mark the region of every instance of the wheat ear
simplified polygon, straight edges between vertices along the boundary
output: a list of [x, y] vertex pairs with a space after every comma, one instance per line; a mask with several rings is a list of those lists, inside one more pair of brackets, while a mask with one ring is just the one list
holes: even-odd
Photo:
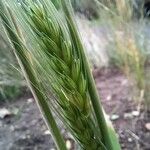
[[37, 36], [38, 42], [41, 47], [42, 52], [46, 53], [50, 61], [50, 68], [55, 74], [55, 78], [58, 81], [50, 84], [57, 97], [57, 102], [61, 109], [67, 125], [83, 149], [89, 150], [106, 149], [105, 147], [96, 133], [97, 132], [95, 129], [96, 127], [92, 117], [92, 112], [90, 106], [90, 100], [87, 87], [86, 75], [85, 77], [82, 61], [80, 61], [81, 57], [79, 53], [77, 52], [76, 48], [67, 31], [68, 31], [67, 27], [59, 20], [60, 18], [58, 12], [50, 1], [50, 6], [52, 11], [48, 14], [47, 8], [43, 3], [37, 2], [39, 3], [28, 3], [27, 5], [23, 4], [22, 5], [26, 15], [29, 23], [32, 30]]

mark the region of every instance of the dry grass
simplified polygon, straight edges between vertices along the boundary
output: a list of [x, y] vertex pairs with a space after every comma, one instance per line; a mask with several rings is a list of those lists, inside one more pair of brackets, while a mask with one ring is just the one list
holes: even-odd
[[[147, 20], [142, 17], [144, 16], [140, 16], [140, 19], [134, 18], [134, 14], [135, 14], [133, 5], [133, 1], [128, 0], [118, 0], [106, 2], [100, 1], [95, 0], [99, 6], [100, 21], [104, 25], [109, 27], [110, 34], [111, 40], [108, 44], [108, 54], [110, 57], [110, 62], [114, 64], [121, 69], [134, 84], [134, 89], [138, 89], [138, 91], [139, 91], [137, 96], [140, 97], [141, 93], [144, 93], [144, 102], [147, 106], [147, 101], [149, 101], [150, 97], [145, 95], [148, 95], [149, 83], [148, 85], [149, 78], [147, 74], [148, 74], [146, 70], [147, 61], [149, 57], [149, 50], [147, 45], [149, 39], [146, 38], [145, 29], [147, 26]], [[144, 10], [140, 10], [141, 6], [139, 6], [139, 11], [140, 13]], [[142, 2], [141, 5], [143, 5]]]

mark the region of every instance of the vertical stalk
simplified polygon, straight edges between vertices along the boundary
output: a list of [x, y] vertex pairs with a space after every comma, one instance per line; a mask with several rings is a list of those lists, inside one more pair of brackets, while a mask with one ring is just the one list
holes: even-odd
[[[67, 150], [65, 143], [61, 134], [54, 119], [51, 111], [46, 101], [45, 97], [42, 92], [38, 90], [40, 90], [40, 86], [36, 78], [33, 70], [30, 63], [27, 58], [27, 56], [24, 50], [25, 47], [22, 46], [23, 43], [22, 42], [16, 34], [11, 27], [12, 27], [11, 22], [14, 24], [16, 32], [19, 32], [17, 33], [20, 37], [20, 31], [17, 30], [19, 29], [16, 25], [16, 23], [13, 17], [12, 18], [12, 14], [9, 15], [10, 11], [10, 9], [8, 14], [8, 12], [4, 5], [2, 1], [0, 1], [0, 17], [2, 18], [3, 24], [6, 30], [10, 40], [11, 41], [14, 48], [14, 50], [13, 51], [24, 74], [25, 78], [26, 79], [31, 91], [42, 114], [48, 127], [52, 134], [52, 136], [56, 145], [59, 150]], [[11, 15], [11, 19], [9, 19], [10, 17]]]
[[68, 26], [70, 27], [70, 32], [72, 33], [73, 39], [77, 43], [76, 45], [78, 48], [79, 52], [81, 55], [83, 62], [83, 64], [85, 68], [86, 74], [87, 72], [88, 84], [89, 92], [91, 99], [92, 104], [94, 109], [95, 114], [98, 124], [99, 130], [101, 131], [102, 141], [107, 148], [109, 150], [113, 150], [113, 148], [112, 143], [110, 138], [109, 133], [106, 122], [103, 111], [100, 101], [99, 95], [96, 88], [94, 79], [93, 78], [89, 65], [88, 61], [84, 52], [84, 48], [81, 42], [81, 40], [78, 32], [76, 28], [76, 24], [73, 19], [74, 15], [71, 5], [69, 0], [68, 1], [64, 0], [61, 0], [65, 15], [68, 22]]

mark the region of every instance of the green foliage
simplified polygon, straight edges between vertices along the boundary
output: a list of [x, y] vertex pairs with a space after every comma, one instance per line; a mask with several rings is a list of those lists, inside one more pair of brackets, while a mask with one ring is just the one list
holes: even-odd
[[[24, 86], [23, 83], [23, 79], [21, 75], [17, 69], [18, 67], [18, 65], [15, 59], [15, 57], [12, 52], [12, 47], [11, 49], [10, 45], [8, 41], [7, 43], [6, 36], [1, 29], [0, 36], [0, 101], [5, 101], [7, 99], [13, 99], [17, 97], [21, 92], [20, 89]], [[1, 24], [0, 26], [1, 26], [0, 28], [2, 28]]]
[[12, 86], [1, 86], [0, 93], [0, 101], [2, 101], [11, 100], [15, 98], [21, 94], [20, 87], [14, 85]]

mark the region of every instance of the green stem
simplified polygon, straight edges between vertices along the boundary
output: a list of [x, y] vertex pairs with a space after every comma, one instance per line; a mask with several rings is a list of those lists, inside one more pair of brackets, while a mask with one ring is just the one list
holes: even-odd
[[[36, 78], [30, 63], [24, 51], [24, 47], [22, 47], [22, 43], [18, 36], [15, 33], [11, 27], [12, 27], [11, 22], [12, 21], [15, 27], [16, 27], [15, 20], [14, 21], [12, 15], [13, 14], [9, 15], [10, 11], [9, 9], [9, 13], [3, 4], [1, 0], [0, 2], [0, 15], [3, 21], [4, 26], [11, 41], [13, 45], [14, 49], [13, 51], [23, 72], [26, 79], [34, 97], [38, 105], [40, 110], [42, 113], [46, 123], [48, 127], [52, 134], [52, 136], [58, 149], [61, 150], [67, 150], [65, 143], [61, 134], [54, 119], [51, 111], [46, 100], [44, 95], [39, 91], [40, 87], [40, 86]], [[11, 15], [11, 21], [7, 18], [10, 18]], [[18, 29], [19, 28], [15, 29], [17, 31]], [[21, 34], [19, 33], [18, 33], [19, 35]]]
[[88, 82], [88, 86], [91, 99], [92, 104], [94, 109], [95, 115], [97, 119], [99, 129], [100, 129], [102, 137], [102, 141], [107, 148], [109, 150], [113, 150], [111, 140], [109, 134], [109, 133], [106, 122], [103, 111], [100, 101], [99, 95], [97, 91], [93, 77], [91, 72], [87, 58], [84, 52], [84, 48], [81, 42], [81, 40], [78, 32], [76, 28], [76, 24], [73, 19], [74, 16], [73, 11], [73, 10], [69, 8], [71, 8], [71, 4], [69, 7], [70, 2], [67, 3], [66, 0], [60, 0], [62, 1], [62, 5], [64, 9], [65, 14], [69, 23], [68, 23], [71, 28], [73, 34], [73, 38], [77, 44], [76, 45], [80, 51], [79, 54], [80, 52], [83, 62], [83, 64], [85, 68], [87, 74]]
[[[18, 57], [18, 61], [21, 67], [24, 71], [24, 75], [27, 81], [31, 91], [32, 91], [32, 93], [39, 107], [39, 110], [40, 108], [42, 115], [43, 113], [43, 118], [44, 118], [47, 125], [52, 134], [52, 136], [58, 149], [61, 150], [67, 150], [66, 145], [65, 147], [65, 143], [63, 139], [62, 135], [61, 135], [56, 123], [53, 116], [48, 104], [46, 101], [46, 100], [44, 96], [39, 90], [39, 84], [36, 80], [33, 73], [30, 70], [24, 69], [26, 67], [22, 67], [25, 66], [20, 62], [19, 62], [19, 58]], [[25, 65], [31, 65], [29, 64], [25, 63], [27, 64]], [[30, 74], [30, 77], [27, 75]], [[27, 71], [29, 73], [26, 73]], [[32, 80], [32, 84], [31, 82]]]

